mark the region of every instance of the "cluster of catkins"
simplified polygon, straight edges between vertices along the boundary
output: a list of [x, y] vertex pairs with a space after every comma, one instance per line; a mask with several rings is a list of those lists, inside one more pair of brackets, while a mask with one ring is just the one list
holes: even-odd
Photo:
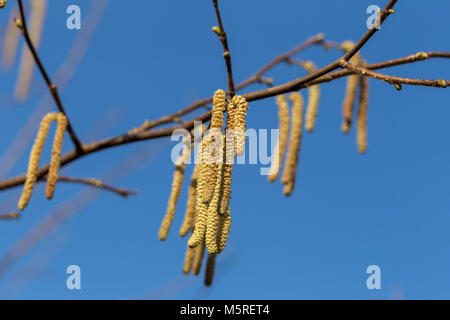
[[60, 159], [63, 142], [67, 124], [67, 117], [62, 113], [56, 113], [52, 112], [45, 115], [41, 122], [38, 133], [32, 148], [30, 155], [27, 174], [22, 194], [17, 205], [19, 210], [24, 210], [29, 202], [30, 198], [38, 177], [38, 167], [45, 141], [48, 135], [50, 124], [53, 122], [57, 122], [57, 126], [52, 149], [51, 158], [48, 175], [47, 174], [46, 197], [48, 199], [52, 199], [58, 178], [58, 173], [60, 165]]
[[[222, 252], [226, 245], [231, 226], [230, 204], [231, 192], [231, 185], [234, 157], [242, 155], [245, 149], [246, 132], [246, 119], [248, 104], [242, 96], [236, 95], [228, 99], [225, 92], [219, 89], [214, 94], [210, 129], [204, 133], [193, 171], [188, 192], [187, 206], [183, 223], [179, 232], [182, 238], [191, 233], [187, 246], [183, 268], [184, 273], [192, 272], [195, 276], [199, 273], [205, 249], [209, 252], [205, 275], [205, 285], [211, 285], [213, 276], [216, 255]], [[179, 197], [184, 177], [185, 163], [189, 159], [192, 141], [185, 138], [183, 151], [175, 163], [175, 170], [166, 214], [163, 219], [159, 232], [160, 241], [166, 239], [175, 215], [176, 204]], [[223, 131], [225, 111], [226, 115], [225, 131]]]
[[[289, 107], [285, 95], [278, 95], [276, 98], [276, 103], [278, 107], [279, 127], [279, 142], [275, 148], [271, 166], [268, 177], [269, 182], [275, 182], [279, 175], [281, 163], [287, 150], [286, 162], [281, 181], [284, 186], [283, 193], [288, 197], [293, 191], [301, 146], [303, 121], [303, 100], [301, 94], [297, 92], [291, 94], [289, 98], [292, 102], [292, 109], [291, 116], [289, 116]], [[355, 74], [348, 76], [345, 96], [342, 109], [343, 119], [341, 130], [345, 133], [349, 132], [353, 119], [353, 110], [358, 89], [360, 93], [357, 114], [357, 145], [359, 153], [365, 153], [367, 149], [367, 132], [368, 98], [369, 93], [368, 82], [368, 78], [362, 75]], [[311, 85], [308, 90], [308, 104], [306, 109], [305, 130], [309, 132], [314, 131], [318, 110], [320, 95], [320, 90], [318, 85]], [[317, 70], [316, 66], [310, 61], [301, 62], [301, 66], [307, 71], [311, 73]], [[365, 62], [358, 52], [350, 61], [357, 66], [363, 66]], [[350, 41], [344, 41], [341, 46], [344, 51], [350, 50], [355, 44]]]

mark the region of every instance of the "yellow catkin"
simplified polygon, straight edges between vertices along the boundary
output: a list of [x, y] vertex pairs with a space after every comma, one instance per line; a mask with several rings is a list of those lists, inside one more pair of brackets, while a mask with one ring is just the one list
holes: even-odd
[[24, 186], [22, 194], [19, 200], [18, 205], [19, 210], [24, 210], [28, 203], [31, 197], [32, 192], [37, 179], [38, 168], [41, 155], [49, 130], [51, 122], [56, 121], [61, 117], [61, 113], [49, 113], [45, 115], [40, 124], [39, 130], [31, 151], [28, 165], [28, 169]]
[[[360, 83], [360, 75], [349, 75], [347, 78], [346, 91], [344, 100], [342, 106], [343, 122], [340, 130], [344, 133], [348, 133], [350, 129], [353, 118], [353, 110], [356, 97], [357, 90]], [[351, 41], [346, 41], [341, 44], [342, 50], [347, 51], [351, 50], [355, 44]], [[356, 65], [360, 64], [360, 56], [358, 52], [351, 58], [350, 62]]]
[[183, 140], [184, 144], [182, 153], [176, 161], [172, 184], [171, 193], [169, 197], [166, 213], [161, 224], [158, 235], [160, 240], [162, 241], [166, 240], [175, 215], [176, 207], [177, 203], [180, 193], [184, 178], [185, 166], [186, 161], [190, 156], [190, 139], [184, 138]]
[[224, 155], [224, 159], [222, 189], [222, 193], [220, 201], [219, 212], [222, 215], [226, 214], [229, 204], [231, 196], [231, 187], [232, 177], [234, 158], [234, 118], [236, 109], [234, 105], [230, 103], [227, 108], [226, 138], [224, 145], [225, 150]]
[[223, 127], [223, 118], [226, 107], [226, 94], [223, 90], [219, 89], [214, 93], [213, 100], [213, 104], [211, 120], [211, 128], [220, 129]]
[[293, 103], [292, 108], [292, 125], [290, 138], [288, 151], [286, 159], [286, 162], [282, 178], [282, 182], [285, 186], [283, 192], [287, 197], [292, 193], [295, 182], [297, 165], [298, 165], [302, 134], [303, 118], [303, 99], [300, 93], [295, 92], [290, 95], [290, 99]]
[[231, 222], [232, 222], [230, 213], [230, 209], [228, 206], [225, 216], [220, 216], [220, 218], [218, 230], [218, 241], [217, 239], [218, 245], [218, 253], [221, 253], [224, 249], [226, 245], [227, 241], [231, 228]]
[[190, 273], [192, 268], [194, 256], [195, 256], [195, 251], [196, 249], [191, 248], [188, 246], [187, 245], [184, 262], [182, 270], [184, 274], [186, 274]]
[[[218, 231], [219, 221], [219, 213], [218, 211], [223, 189], [223, 172], [224, 164], [218, 164], [218, 169], [216, 182], [213, 196], [208, 208], [207, 215], [207, 224], [205, 236], [206, 247], [209, 254], [213, 254], [217, 253], [218, 249], [217, 244]], [[222, 142], [225, 140], [223, 135]]]
[[[19, 101], [23, 101], [27, 98], [33, 73], [34, 61], [31, 53], [28, 47], [24, 45], [22, 52], [20, 67], [15, 89], [15, 98]], [[39, 45], [41, 37], [44, 20], [47, 4], [46, 0], [34, 0], [30, 3], [32, 4], [31, 9], [29, 28], [29, 33], [32, 42], [36, 49]]]
[[274, 156], [272, 157], [272, 161], [268, 177], [269, 182], [274, 182], [278, 177], [280, 171], [281, 163], [283, 159], [288, 139], [289, 131], [289, 108], [288, 104], [284, 95], [278, 95], [276, 99], [276, 103], [278, 108], [279, 124], [279, 140], [274, 150]]
[[198, 175], [199, 167], [198, 163], [194, 168], [193, 173], [191, 177], [190, 185], [188, 191], [188, 197], [185, 215], [182, 225], [178, 233], [183, 237], [187, 235], [190, 229], [192, 229], [195, 215], [196, 208], [197, 186]]
[[205, 280], [204, 282], [206, 286], [211, 286], [213, 281], [214, 274], [215, 268], [216, 255], [214, 254], [212, 255], [208, 255], [207, 263], [206, 267], [205, 276]]
[[[308, 104], [306, 108], [305, 128], [307, 132], [311, 132], [314, 130], [317, 116], [318, 112], [320, 96], [320, 89], [319, 85], [314, 85], [308, 88]], [[317, 69], [313, 62], [308, 61], [304, 63], [304, 67], [307, 71], [311, 73], [316, 71]]]
[[240, 157], [244, 152], [245, 148], [246, 136], [246, 119], [248, 107], [248, 103], [244, 97], [237, 95], [234, 96], [232, 101], [235, 106], [236, 104], [236, 110], [234, 114], [234, 128], [236, 145], [235, 146], [235, 154]]
[[0, 0], [0, 8], [2, 9], [6, 6], [7, 2], [7, 0]]
[[49, 168], [49, 172], [47, 177], [46, 194], [46, 199], [52, 199], [54, 194], [55, 189], [58, 178], [58, 174], [60, 165], [60, 159], [63, 143], [65, 133], [68, 122], [66, 116], [60, 112], [57, 116], [57, 127], [54, 139], [50, 164]]
[[197, 182], [197, 192], [196, 205], [195, 224], [194, 231], [188, 241], [188, 245], [193, 248], [199, 245], [203, 240], [206, 227], [207, 216], [207, 212], [209, 203], [205, 198], [205, 189], [209, 187], [208, 182], [208, 176], [210, 173], [210, 169], [209, 165], [205, 160], [208, 156], [208, 147], [209, 141], [204, 138], [201, 144], [201, 155], [202, 153], [201, 161], [198, 165], [200, 166], [198, 179]]
[[195, 250], [195, 254], [193, 260], [192, 266], [192, 270], [191, 270], [193, 275], [198, 275], [200, 271], [203, 258], [205, 249], [204, 245], [204, 241], [202, 240], [199, 244], [194, 250]]
[[367, 135], [368, 137], [367, 129], [368, 107], [369, 83], [368, 77], [361, 77], [361, 89], [358, 109], [357, 120], [357, 140], [358, 152], [362, 154], [367, 151]]
[[[196, 207], [197, 189], [197, 185], [199, 174], [200, 168], [199, 161], [201, 161], [201, 150], [198, 150], [196, 155], [194, 168], [191, 176], [190, 183], [188, 191], [188, 197], [185, 214], [182, 225], [179, 231], [180, 236], [185, 237], [192, 228], [193, 230], [195, 217]], [[206, 126], [202, 125], [200, 131], [200, 135], [206, 130]], [[195, 127], [192, 133], [195, 137]], [[194, 148], [194, 143], [192, 143], [190, 148]]]
[[2, 65], [5, 69], [9, 70], [13, 66], [15, 59], [17, 51], [19, 40], [20, 35], [19, 30], [15, 24], [14, 19], [18, 14], [17, 7], [12, 11], [8, 20], [8, 24], [5, 35], [4, 46], [2, 57]]

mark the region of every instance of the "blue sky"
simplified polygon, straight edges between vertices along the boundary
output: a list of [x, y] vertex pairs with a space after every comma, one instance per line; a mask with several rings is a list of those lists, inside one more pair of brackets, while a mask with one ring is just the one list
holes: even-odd
[[[140, 190], [140, 195], [128, 199], [76, 185], [59, 184], [53, 201], [46, 201], [40, 185], [20, 220], [0, 222], [0, 266], [8, 250], [61, 207], [70, 210], [78, 204], [81, 208], [24, 255], [0, 280], [0, 297], [5, 298], [36, 299], [366, 299], [450, 299], [450, 236], [447, 229], [450, 224], [450, 161], [449, 90], [404, 86], [402, 92], [385, 83], [370, 80], [369, 127], [369, 151], [363, 156], [357, 154], [354, 129], [347, 137], [340, 132], [341, 108], [345, 87], [345, 79], [322, 85], [322, 94], [316, 132], [304, 135], [295, 191], [291, 198], [284, 198], [280, 183], [270, 184], [259, 173], [260, 165], [236, 166], [233, 177], [232, 229], [228, 246], [218, 259], [214, 286], [203, 288], [203, 277], [181, 275], [186, 240], [177, 235], [185, 204], [187, 187], [183, 188], [173, 229], [166, 242], [159, 242], [157, 232], [167, 204], [173, 170], [170, 158], [171, 140], [163, 139], [120, 147], [91, 155], [64, 168], [61, 174], [84, 177], [101, 177], [117, 186]], [[227, 86], [220, 42], [210, 28], [216, 24], [211, 1], [110, 1], [85, 54], [61, 94], [75, 129], [86, 142], [119, 134], [142, 123], [144, 119], [156, 119]], [[373, 3], [383, 7], [388, 1], [221, 1], [222, 13], [230, 44], [236, 81], [242, 81], [280, 53], [288, 50], [312, 35], [322, 32], [332, 41], [357, 40], [366, 32], [367, 6]], [[450, 45], [445, 36], [450, 3], [443, 1], [429, 2], [425, 11], [419, 1], [399, 1], [392, 16], [362, 50], [363, 57], [370, 62], [383, 61], [423, 51], [450, 51]], [[53, 77], [64, 61], [73, 41], [88, 24], [84, 20], [81, 31], [68, 30], [65, 23], [67, 6], [78, 3], [85, 18], [93, 2], [103, 1], [50, 0], [39, 54]], [[14, 68], [0, 76], [1, 125], [0, 148], [2, 157], [33, 110], [47, 96], [40, 74], [35, 73], [30, 98], [23, 104], [11, 99], [18, 67], [17, 60]], [[442, 59], [432, 60], [385, 70], [386, 74], [429, 79], [450, 78], [450, 63]], [[248, 128], [277, 128], [277, 109], [273, 98], [251, 103], [248, 112]], [[301, 59], [313, 59], [320, 67], [339, 57], [339, 52], [310, 48], [297, 56]], [[303, 70], [281, 65], [268, 74], [279, 84], [303, 75]], [[66, 267], [73, 264], [79, 265], [82, 273], [82, 290], [66, 290]], [[368, 290], [366, 268], [373, 264], [381, 267], [381, 290]], [[1, 212], [13, 211], [21, 188], [0, 193]], [[7, 171], [8, 176], [24, 173], [30, 148], [29, 142], [24, 153]], [[9, 1], [8, 8], [0, 13], [1, 38], [14, 1]], [[28, 124], [32, 142], [43, 110], [36, 121]], [[129, 162], [127, 156], [138, 153], [138, 165]], [[43, 161], [47, 161], [50, 149], [47, 145]], [[64, 151], [73, 148], [66, 138]], [[262, 88], [255, 84], [243, 92]], [[93, 200], [86, 205], [80, 200], [79, 191], [82, 199]]]

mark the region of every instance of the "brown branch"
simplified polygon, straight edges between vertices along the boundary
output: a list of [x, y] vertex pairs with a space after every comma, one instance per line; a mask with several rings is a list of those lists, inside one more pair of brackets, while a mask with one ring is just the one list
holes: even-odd
[[34, 59], [36, 64], [46, 83], [54, 100], [59, 111], [67, 117], [68, 121], [67, 130], [76, 149], [78, 153], [83, 153], [83, 146], [76, 134], [68, 117], [61, 100], [56, 86], [57, 85], [53, 84], [41, 60], [38, 55], [35, 47], [33, 44], [28, 31], [26, 18], [25, 15], [22, 0], [18, 0], [19, 9], [21, 20], [22, 25], [20, 28], [28, 47]]
[[20, 213], [14, 211], [14, 212], [0, 214], [0, 220], [15, 220], [20, 218]]
[[212, 0], [220, 30], [218, 32], [219, 38], [222, 44], [224, 52], [223, 55], [225, 62], [227, 71], [228, 83], [228, 93], [229, 97], [233, 97], [235, 94], [235, 89], [232, 70], [231, 55], [228, 44], [227, 36], [225, 31], [221, 17], [220, 12], [218, 5], [218, 0]]
[[394, 76], [390, 76], [375, 72], [371, 71], [366, 68], [354, 65], [342, 59], [339, 61], [339, 65], [342, 67], [361, 75], [370, 77], [379, 80], [384, 81], [390, 84], [397, 84], [401, 83], [411, 85], [418, 85], [434, 87], [440, 87], [444, 88], [450, 85], [450, 81], [442, 80], [426, 80], [403, 78]]
[[[119, 188], [106, 184], [99, 180], [95, 178], [79, 178], [73, 177], [59, 176], [58, 179], [59, 182], [65, 182], [82, 184], [110, 191], [124, 197], [128, 197], [130, 195], [137, 195], [139, 191], [133, 190], [129, 190], [121, 188]], [[46, 180], [45, 176], [42, 180]]]

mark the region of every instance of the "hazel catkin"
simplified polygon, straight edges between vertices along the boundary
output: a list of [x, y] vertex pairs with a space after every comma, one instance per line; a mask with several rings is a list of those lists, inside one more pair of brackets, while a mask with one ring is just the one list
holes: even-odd
[[216, 256], [215, 254], [210, 255], [208, 255], [208, 256], [205, 274], [205, 280], [204, 282], [206, 286], [211, 286], [213, 280], [215, 268]]
[[280, 171], [281, 163], [283, 159], [285, 152], [288, 139], [289, 131], [289, 108], [288, 104], [284, 95], [278, 95], [276, 98], [276, 103], [278, 108], [279, 128], [279, 140], [274, 150], [274, 154], [269, 172], [268, 179], [270, 182], [274, 182], [278, 177]]
[[188, 246], [187, 246], [185, 255], [184, 262], [182, 270], [184, 274], [188, 274], [192, 269], [193, 261], [195, 254], [195, 249], [191, 248]]
[[200, 271], [204, 254], [205, 249], [204, 242], [202, 239], [201, 241], [198, 246], [197, 246], [193, 249], [195, 252], [192, 264], [191, 271], [193, 275], [198, 275]]
[[58, 173], [60, 165], [60, 159], [64, 137], [66, 129], [68, 122], [66, 117], [63, 113], [58, 113], [57, 118], [57, 128], [54, 139], [51, 158], [48, 176], [47, 175], [46, 196], [47, 199], [52, 199], [54, 194], [55, 188], [58, 178]]
[[182, 186], [184, 178], [185, 166], [186, 161], [190, 156], [190, 135], [188, 139], [188, 137], [183, 138], [183, 150], [181, 154], [177, 159], [175, 165], [175, 170], [173, 176], [171, 191], [168, 202], [166, 213], [163, 219], [160, 227], [158, 236], [161, 241], [166, 240], [175, 215], [176, 207]]
[[[353, 119], [353, 110], [355, 102], [356, 96], [357, 91], [360, 84], [360, 76], [356, 74], [347, 76], [347, 80], [345, 96], [342, 106], [343, 122], [340, 130], [344, 133], [348, 133], [350, 129]], [[351, 50], [355, 44], [351, 41], [344, 41], [341, 45], [342, 50], [347, 51]], [[352, 64], [359, 65], [361, 61], [359, 53], [356, 53], [351, 59], [350, 61]]]
[[220, 201], [219, 212], [222, 215], [226, 214], [227, 210], [229, 207], [229, 202], [231, 198], [231, 186], [233, 169], [234, 157], [234, 117], [236, 109], [232, 103], [229, 103], [227, 109], [226, 132], [224, 144], [224, 159], [222, 183], [222, 193]]
[[292, 125], [286, 162], [282, 178], [282, 182], [285, 186], [283, 192], [287, 197], [292, 193], [295, 182], [296, 176], [296, 170], [298, 165], [302, 134], [303, 118], [303, 99], [300, 93], [295, 92], [290, 95], [290, 99], [293, 103], [292, 108]]
[[[57, 141], [57, 145], [53, 147], [51, 165], [52, 169], [51, 180], [57, 179], [57, 174], [59, 166], [59, 155], [61, 151], [62, 143], [64, 133], [61, 129], [66, 127], [67, 120], [63, 113], [49, 113], [44, 116], [41, 122], [36, 138], [31, 151], [28, 165], [28, 169], [22, 194], [18, 202], [18, 206], [19, 210], [24, 210], [30, 200], [33, 189], [38, 177], [38, 167], [45, 141], [48, 135], [49, 129], [51, 122], [56, 121], [58, 122], [57, 135], [59, 137], [54, 136]], [[52, 181], [53, 189], [55, 184]], [[51, 188], [51, 186], [47, 188]]]
[[234, 105], [236, 105], [236, 110], [234, 114], [234, 129], [236, 145], [235, 146], [235, 154], [240, 157], [244, 152], [245, 148], [246, 136], [246, 119], [248, 107], [248, 104], [245, 98], [239, 95], [235, 95], [232, 100]]
[[[306, 108], [306, 112], [305, 127], [306, 131], [311, 132], [314, 130], [318, 112], [320, 96], [320, 89], [319, 85], [311, 85], [308, 90], [308, 103]], [[306, 70], [311, 73], [316, 71], [317, 69], [313, 62], [308, 61], [303, 64]]]
[[357, 122], [357, 140], [358, 152], [362, 154], [367, 151], [367, 140], [368, 132], [367, 134], [368, 105], [369, 85], [369, 81], [367, 77], [361, 77], [361, 89], [359, 103], [358, 107]]

